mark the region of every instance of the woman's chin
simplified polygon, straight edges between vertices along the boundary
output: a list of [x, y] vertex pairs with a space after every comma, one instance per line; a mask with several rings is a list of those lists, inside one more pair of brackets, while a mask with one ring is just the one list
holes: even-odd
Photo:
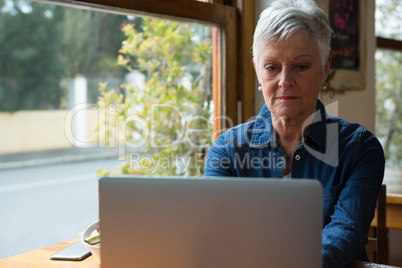
[[275, 116], [279, 118], [289, 118], [287, 119], [297, 118], [301, 113], [300, 109], [296, 109], [293, 107], [283, 107], [279, 108], [279, 107], [270, 112]]
[[271, 109], [269, 109], [273, 117], [284, 119], [304, 120], [311, 115], [315, 111], [315, 107], [312, 107], [308, 108], [303, 105], [301, 105], [297, 103], [292, 102], [292, 104], [283, 104], [275, 105], [271, 106]]

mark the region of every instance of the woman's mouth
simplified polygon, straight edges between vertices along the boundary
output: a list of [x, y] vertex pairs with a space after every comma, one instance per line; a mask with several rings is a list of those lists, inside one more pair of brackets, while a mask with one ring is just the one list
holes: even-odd
[[297, 98], [294, 96], [279, 96], [281, 97], [277, 97], [277, 99], [282, 100], [293, 100]]

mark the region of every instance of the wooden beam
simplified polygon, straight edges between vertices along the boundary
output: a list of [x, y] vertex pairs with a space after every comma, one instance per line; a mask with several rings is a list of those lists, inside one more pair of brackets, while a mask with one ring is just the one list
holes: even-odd
[[222, 86], [221, 80], [222, 72], [221, 64], [222, 60], [222, 52], [220, 44], [222, 43], [221, 36], [217, 27], [212, 27], [212, 45], [213, 49], [212, 54], [212, 71], [213, 73], [212, 78], [213, 98], [214, 108], [213, 135], [212, 139], [214, 141], [222, 134], [220, 130], [222, 129], [222, 121], [220, 118], [221, 113], [224, 113], [223, 109]]
[[254, 68], [252, 62], [252, 51], [253, 35], [255, 26], [254, 11], [254, 0], [235, 0], [238, 13], [237, 12], [239, 24], [237, 32], [238, 42], [239, 46], [237, 55], [238, 59], [238, 71], [237, 75], [238, 83], [238, 96], [241, 103], [241, 108], [239, 122], [246, 122], [255, 115], [254, 109], [255, 103], [254, 97], [255, 87], [255, 83]]
[[224, 120], [222, 123], [223, 130], [234, 126], [238, 120], [237, 106], [238, 94], [238, 82], [237, 78], [238, 74], [238, 70], [237, 68], [238, 64], [237, 51], [238, 53], [237, 26], [237, 20], [235, 8], [230, 17], [222, 30], [223, 40], [221, 47], [224, 51], [222, 59], [222, 77], [224, 77], [222, 86], [223, 90], [221, 92], [224, 104], [224, 107], [222, 115], [224, 115]]
[[397, 40], [393, 39], [389, 39], [380, 37], [377, 37], [376, 40], [377, 44], [377, 48], [390, 49], [398, 50], [402, 50], [402, 41]]
[[48, 1], [44, 0], [35, 0], [39, 2], [51, 2], [55, 4], [60, 4], [70, 6], [80, 6], [85, 8], [89, 8], [101, 10], [105, 10], [106, 6], [108, 11], [114, 11], [118, 13], [129, 14], [137, 14], [149, 16], [168, 17], [173, 18], [186, 19], [192, 21], [200, 21], [223, 25], [227, 23], [230, 19], [231, 13], [236, 12], [234, 7], [218, 4], [195, 1], [179, 0], [145, 0], [147, 1], [139, 0], [57, 0], [52, 0]]

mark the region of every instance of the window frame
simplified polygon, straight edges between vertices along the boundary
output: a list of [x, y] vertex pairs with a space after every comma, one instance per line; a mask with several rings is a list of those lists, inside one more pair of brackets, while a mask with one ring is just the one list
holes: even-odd
[[400, 51], [402, 52], [402, 41], [397, 40], [395, 39], [391, 39], [378, 36], [376, 36], [376, 40], [377, 48], [384, 49], [388, 49]]

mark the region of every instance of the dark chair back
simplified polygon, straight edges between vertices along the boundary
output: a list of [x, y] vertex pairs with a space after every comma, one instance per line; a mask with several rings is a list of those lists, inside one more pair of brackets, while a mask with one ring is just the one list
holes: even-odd
[[388, 245], [388, 231], [386, 225], [386, 185], [382, 185], [382, 189], [380, 191], [378, 196], [377, 203], [376, 214], [371, 225], [372, 226], [370, 230], [368, 238], [368, 242], [366, 246], [366, 250], [369, 256], [371, 262], [383, 264], [388, 264], [388, 256], [389, 252]]

